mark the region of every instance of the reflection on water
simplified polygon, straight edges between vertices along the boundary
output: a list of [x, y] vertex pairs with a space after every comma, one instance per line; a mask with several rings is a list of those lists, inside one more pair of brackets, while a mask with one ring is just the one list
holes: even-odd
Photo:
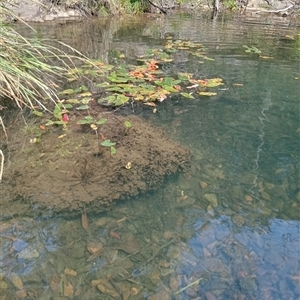
[[[247, 26], [235, 20], [215, 23], [213, 29], [209, 20], [182, 18], [177, 16], [164, 19], [152, 19], [143, 23], [131, 21], [135, 30], [119, 30], [122, 23], [114, 22], [110, 28], [99, 28], [93, 22], [52, 30], [53, 35], [66, 38], [70, 32], [75, 45], [87, 45], [87, 53], [114, 61], [113, 51], [124, 50], [130, 59], [161, 43], [165, 33], [203, 43], [214, 61], [202, 61], [188, 55], [178, 55], [167, 72], [191, 72], [202, 78], [221, 77], [226, 84], [218, 89], [218, 95], [210, 98], [197, 97], [193, 100], [174, 97], [160, 104], [157, 114], [148, 116], [149, 121], [163, 126], [170, 136], [189, 146], [193, 155], [191, 171], [177, 178], [169, 178], [164, 187], [153, 192], [120, 204], [107, 214], [88, 216], [89, 224], [87, 230], [83, 229], [79, 219], [56, 218], [36, 220], [24, 218], [1, 222], [1, 245], [0, 284], [2, 299], [150, 299], [298, 299], [300, 295], [299, 256], [300, 195], [299, 184], [299, 80], [294, 79], [300, 75], [299, 65], [293, 62], [297, 57], [294, 47], [276, 48], [281, 42], [279, 36], [293, 33], [293, 29], [283, 28], [278, 33], [270, 26]], [[245, 53], [242, 45], [254, 45], [275, 59], [264, 60]]]

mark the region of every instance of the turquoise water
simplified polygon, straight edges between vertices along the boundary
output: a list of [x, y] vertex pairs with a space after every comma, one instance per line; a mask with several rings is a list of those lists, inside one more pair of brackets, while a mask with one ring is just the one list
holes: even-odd
[[[299, 43], [287, 39], [285, 35], [299, 36], [299, 30], [283, 25], [276, 29], [270, 24], [250, 24], [234, 18], [213, 22], [207, 18], [180, 16], [172, 16], [165, 18], [111, 21], [106, 23], [88, 22], [49, 28], [49, 34], [68, 42], [90, 55], [114, 63], [116, 51], [122, 51], [130, 61], [148, 50], [164, 44], [166, 35], [173, 35], [175, 39], [183, 39], [202, 43], [213, 60], [206, 61], [182, 52], [177, 53], [174, 62], [163, 66], [170, 75], [180, 72], [194, 73], [197, 78], [222, 78], [225, 84], [216, 88], [217, 96], [205, 97], [195, 94], [195, 99], [173, 96], [159, 104], [157, 113], [153, 115], [152, 110], [139, 112], [145, 119], [164, 128], [169, 136], [190, 148], [192, 155], [191, 169], [178, 177], [169, 177], [164, 185], [156, 190], [122, 203], [105, 214], [89, 215], [89, 231], [83, 230], [80, 219], [51, 218], [45, 219], [18, 218], [1, 223], [1, 234], [12, 238], [1, 238], [1, 280], [2, 294], [12, 299], [23, 293], [27, 299], [275, 299], [299, 299], [300, 236], [299, 138], [300, 54]], [[87, 249], [92, 245], [105, 247], [101, 254], [89, 262]], [[243, 45], [256, 46], [267, 59], [245, 52]], [[111, 236], [111, 230], [128, 239], [120, 240]], [[133, 247], [136, 238], [142, 247]], [[41, 36], [45, 27], [40, 27]], [[68, 268], [76, 272], [71, 274]]]

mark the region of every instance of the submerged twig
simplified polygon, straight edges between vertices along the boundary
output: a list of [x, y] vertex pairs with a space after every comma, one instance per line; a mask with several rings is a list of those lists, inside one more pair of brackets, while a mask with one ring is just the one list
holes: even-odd
[[171, 240], [155, 250], [154, 254], [148, 259], [146, 260], [145, 264], [147, 264], [151, 262], [160, 252], [161, 250], [165, 248], [171, 244], [175, 242], [176, 239], [173, 239]]
[[198, 279], [193, 282], [182, 288], [176, 292], [175, 292], [174, 296], [175, 295], [179, 294], [187, 289], [192, 286], [199, 283], [203, 278], [200, 278]]

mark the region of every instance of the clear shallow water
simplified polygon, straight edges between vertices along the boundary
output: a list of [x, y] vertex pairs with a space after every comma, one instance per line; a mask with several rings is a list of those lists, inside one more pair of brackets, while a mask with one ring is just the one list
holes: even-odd
[[[100, 293], [99, 288], [93, 287], [93, 280], [109, 280], [115, 290], [126, 299], [126, 291], [130, 291], [129, 299], [294, 299], [300, 298], [299, 283], [300, 244], [299, 231], [300, 212], [299, 169], [299, 109], [300, 83], [299, 52], [291, 42], [285, 41], [284, 36], [298, 34], [297, 30], [283, 26], [277, 30], [270, 24], [245, 24], [238, 19], [225, 20], [213, 23], [206, 18], [175, 16], [166, 18], [111, 21], [106, 23], [86, 22], [49, 28], [49, 36], [60, 38], [92, 56], [115, 63], [115, 51], [123, 51], [130, 60], [164, 43], [165, 34], [202, 43], [207, 49], [207, 54], [215, 61], [202, 61], [198, 58], [179, 53], [172, 64], [164, 67], [169, 74], [180, 72], [194, 73], [197, 78], [221, 77], [226, 85], [217, 88], [217, 96], [206, 98], [197, 96], [192, 100], [174, 96], [159, 105], [157, 114], [142, 113], [148, 120], [163, 127], [170, 136], [190, 148], [193, 156], [191, 170], [178, 178], [169, 178], [164, 186], [155, 191], [119, 205], [107, 214], [89, 216], [89, 230], [84, 230], [79, 219], [52, 218], [47, 220], [15, 219], [1, 224], [1, 234], [11, 238], [1, 238], [1, 283], [5, 294], [11, 300], [25, 290], [27, 299], [59, 299], [60, 293], [71, 299], [123, 299], [111, 293], [112, 287], [107, 287]], [[109, 235], [112, 230], [122, 237], [128, 235], [138, 239], [143, 248], [126, 254], [117, 239]], [[91, 243], [104, 245], [103, 253], [91, 261], [86, 261], [89, 256], [87, 249]], [[244, 51], [243, 45], [255, 46], [274, 59], [261, 59]], [[70, 275], [66, 268], [76, 271], [76, 275]], [[40, 36], [46, 30], [40, 27]]]

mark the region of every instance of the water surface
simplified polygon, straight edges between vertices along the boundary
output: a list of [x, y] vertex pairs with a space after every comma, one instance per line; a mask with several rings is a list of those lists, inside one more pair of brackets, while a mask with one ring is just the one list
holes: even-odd
[[[190, 171], [178, 177], [169, 177], [164, 185], [155, 191], [122, 203], [105, 214], [89, 215], [89, 231], [82, 228], [80, 219], [52, 218], [46, 219], [16, 218], [1, 223], [1, 283], [3, 294], [12, 297], [23, 294], [29, 299], [57, 299], [61, 295], [66, 299], [151, 299], [297, 299], [300, 295], [299, 256], [300, 252], [299, 223], [300, 219], [299, 160], [299, 126], [300, 67], [299, 31], [285, 23], [277, 27], [269, 20], [264, 20], [263, 24], [253, 24], [237, 18], [227, 17], [213, 22], [209, 18], [181, 14], [167, 17], [121, 19], [102, 22], [87, 20], [76, 24], [42, 25], [37, 27], [39, 39], [45, 37], [44, 31], [48, 31], [47, 37], [56, 38], [69, 43], [90, 57], [99, 58], [111, 63], [116, 62], [117, 53], [122, 52], [129, 61], [134, 61], [137, 55], [144, 55], [149, 48], [164, 46], [166, 36], [201, 43], [206, 47], [208, 56], [214, 59], [208, 61], [183, 53], [177, 53], [173, 62], [163, 67], [170, 76], [180, 72], [194, 73], [197, 78], [221, 77], [225, 84], [216, 89], [218, 95], [211, 97], [196, 96], [194, 100], [175, 95], [158, 105], [158, 113], [154, 114], [150, 110], [140, 113], [146, 120], [164, 128], [169, 136], [190, 148], [193, 157]], [[121, 246], [118, 237], [110, 232], [139, 241], [142, 247], [127, 249], [126, 238]], [[87, 247], [104, 245], [103, 253], [89, 262]], [[264, 58], [245, 52], [243, 45], [260, 49]], [[298, 41], [288, 39], [286, 35], [297, 37]]]

